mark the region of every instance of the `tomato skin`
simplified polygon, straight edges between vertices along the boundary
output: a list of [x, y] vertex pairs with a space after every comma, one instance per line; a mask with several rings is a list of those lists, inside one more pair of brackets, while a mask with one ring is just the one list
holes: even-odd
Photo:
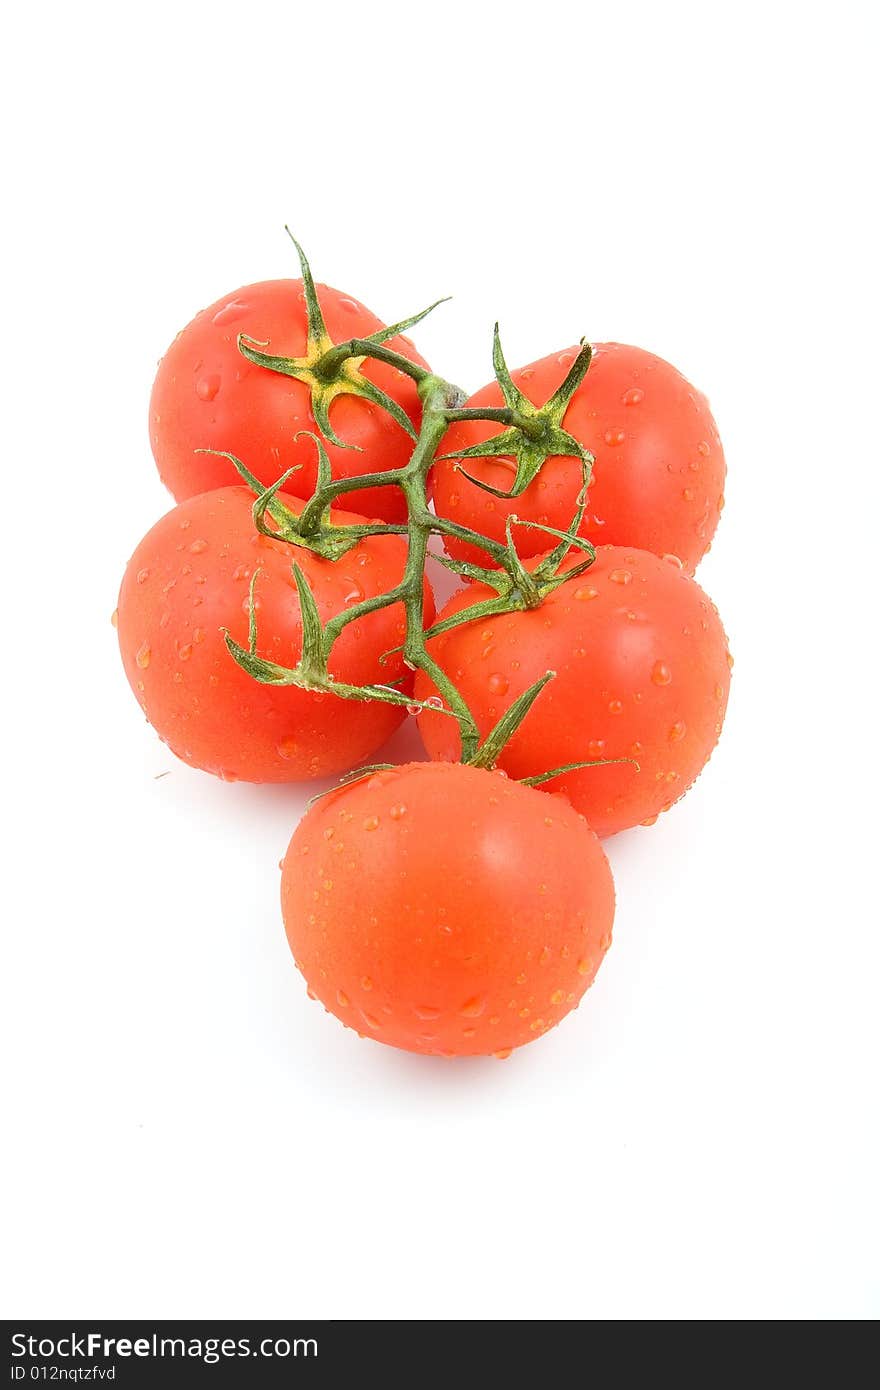
[[[614, 343], [595, 344], [590, 368], [568, 407], [562, 426], [593, 454], [595, 460], [582, 531], [594, 544], [626, 545], [678, 557], [691, 573], [710, 546], [720, 514], [726, 469], [720, 438], [705, 397], [666, 361], [640, 348]], [[565, 530], [573, 518], [582, 484], [581, 462], [573, 458], [550, 457], [521, 497], [508, 501], [494, 497], [463, 477], [454, 459], [438, 462], [432, 474], [437, 513], [503, 542], [507, 515]], [[512, 373], [513, 380], [534, 404], [543, 405], [562, 382], [578, 350], [572, 347]], [[468, 447], [498, 433], [501, 427], [485, 421], [453, 424], [441, 445], [440, 454]], [[463, 460], [466, 471], [506, 491], [514, 481], [511, 467], [492, 459]], [[514, 527], [515, 544], [524, 558], [547, 550], [552, 541], [540, 531]], [[485, 565], [487, 559], [478, 548], [453, 539], [446, 543], [451, 556]], [[468, 406], [503, 405], [500, 389], [495, 381], [471, 397]]]
[[[603, 837], [653, 819], [685, 793], [704, 766], [720, 734], [729, 691], [730, 669], [726, 638], [717, 611], [697, 583], [674, 564], [641, 550], [600, 546], [594, 566], [554, 591], [538, 609], [470, 622], [430, 640], [429, 651], [455, 681], [485, 735], [515, 698], [550, 669], [558, 674], [543, 690], [498, 763], [513, 779], [531, 776], [574, 762], [618, 758], [635, 758], [640, 770], [628, 763], [584, 769], [555, 778], [546, 788], [565, 795]], [[425, 746], [432, 759], [452, 760], [459, 756], [458, 726], [450, 718], [422, 711], [418, 721]], [[441, 620], [492, 593], [475, 584], [455, 594], [439, 614]], [[414, 693], [423, 700], [434, 692], [431, 682], [419, 672]]]
[[[162, 480], [177, 500], [241, 481], [229, 460], [193, 452], [201, 447], [234, 453], [267, 487], [295, 464], [302, 469], [290, 481], [289, 490], [299, 497], [310, 497], [316, 480], [316, 448], [313, 440], [294, 438], [299, 430], [316, 431], [307, 384], [249, 362], [236, 346], [240, 332], [270, 346], [263, 350], [279, 355], [298, 357], [306, 351], [306, 310], [301, 280], [283, 279], [244, 286], [201, 311], [177, 336], [160, 362], [151, 397], [149, 419], [152, 448]], [[338, 436], [353, 449], [327, 444], [334, 478], [381, 471], [406, 464], [414, 445], [403, 429], [375, 404], [346, 394], [337, 398], [330, 407], [330, 421]], [[318, 285], [318, 296], [330, 336], [336, 341], [372, 333], [384, 325], [360, 303], [330, 287]], [[383, 363], [365, 361], [362, 373], [397, 401], [417, 426], [422, 411], [414, 382]], [[399, 489], [391, 487], [347, 493], [346, 505], [351, 511], [396, 522], [406, 520], [406, 504]], [[407, 338], [395, 337], [386, 345], [421, 366], [428, 366]]]
[[610, 942], [614, 908], [613, 880], [602, 846], [580, 816], [558, 799], [511, 782], [501, 775], [455, 764], [420, 763], [377, 774], [315, 803], [295, 831], [282, 866], [282, 909], [290, 947], [312, 993], [345, 1024], [378, 1041], [413, 1052], [452, 1055], [501, 1054], [538, 1038], [574, 1007], [592, 981]]
[[[257, 567], [258, 654], [288, 667], [301, 655], [302, 632], [292, 564], [295, 557], [311, 585], [323, 622], [359, 599], [386, 592], [402, 579], [406, 545], [396, 536], [368, 538], [336, 563], [257, 534], [251, 519], [253, 496], [244, 486], [216, 490], [182, 502], [155, 525], [133, 553], [122, 582], [117, 611], [118, 639], [127, 677], [150, 723], [175, 754], [189, 764], [233, 781], [284, 782], [335, 774], [370, 758], [406, 716], [402, 707], [373, 702], [355, 702], [295, 688], [262, 685], [238, 667], [226, 648], [221, 629], [225, 627], [240, 644], [247, 647], [249, 581]], [[378, 657], [402, 641], [404, 614], [400, 604], [364, 617], [343, 630], [330, 658], [330, 672], [349, 683], [388, 682], [407, 672], [398, 653], [382, 665]], [[349, 525], [363, 519], [334, 510], [332, 519]], [[433, 598], [426, 586], [426, 609], [433, 613]], [[292, 511], [304, 504], [289, 497]]]

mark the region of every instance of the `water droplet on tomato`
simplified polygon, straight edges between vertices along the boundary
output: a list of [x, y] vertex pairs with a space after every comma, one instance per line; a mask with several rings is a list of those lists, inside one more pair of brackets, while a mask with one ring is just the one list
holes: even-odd
[[378, 828], [380, 822], [378, 816], [369, 816], [364, 819], [362, 824], [365, 831], [372, 831]]
[[682, 721], [678, 721], [669, 729], [669, 742], [674, 743], [680, 741], [685, 737], [686, 731], [686, 724]]
[[731, 652], [729, 650], [726, 654], [726, 658], [728, 665], [729, 669], [732, 670], [734, 666], [734, 658]]
[[340, 1007], [347, 1007], [350, 1005], [350, 1001], [347, 995], [340, 989], [338, 989], [336, 995], [337, 1002]]
[[711, 445], [706, 441], [700, 441], [697, 446], [698, 451], [702, 456], [707, 457], [711, 454]]
[[185, 661], [189, 659], [192, 653], [192, 644], [186, 643], [179, 646], [177, 653], [180, 661]]
[[145, 669], [150, 665], [151, 651], [149, 644], [145, 641], [139, 648], [136, 654], [136, 664], [141, 669]]
[[610, 701], [608, 706], [609, 712], [613, 715], [617, 715], [623, 712], [623, 703], [619, 700], [615, 699]]
[[298, 745], [296, 739], [291, 736], [287, 736], [276, 745], [278, 754], [283, 758], [288, 760], [296, 757], [298, 750]]
[[645, 392], [640, 388], [634, 387], [626, 391], [622, 397], [622, 403], [626, 406], [634, 406], [639, 404], [643, 401]]
[[668, 553], [663, 555], [662, 559], [681, 571], [683, 568], [683, 563], [680, 558], [673, 554]]
[[604, 432], [604, 442], [610, 447], [616, 447], [622, 445], [626, 437], [625, 432], [621, 429], [609, 429]]
[[344, 597], [345, 604], [354, 604], [360, 602], [364, 597], [364, 591], [360, 585], [355, 581], [347, 581], [352, 585]]
[[573, 597], [578, 601], [589, 601], [599, 596], [599, 591], [592, 587], [581, 587], [576, 590]]
[[504, 1049], [493, 1052], [493, 1056], [499, 1060], [507, 1060], [511, 1055], [513, 1049]]
[[148, 567], [144, 567], [138, 571], [136, 578], [137, 585], [141, 585], [145, 583], [149, 577], [150, 572]]
[[509, 680], [502, 674], [496, 673], [489, 676], [488, 687], [492, 694], [501, 696], [505, 694], [509, 687]]
[[597, 760], [603, 758], [606, 745], [605, 740], [597, 739], [588, 741], [587, 748], [588, 758], [592, 760]]
[[189, 549], [190, 553], [195, 554], [203, 553], [208, 547], [208, 542], [203, 539], [196, 539], [190, 544]]
[[210, 402], [214, 400], [220, 390], [221, 380], [219, 373], [213, 373], [199, 379], [196, 384], [195, 390], [198, 397], [205, 402]]
[[659, 817], [655, 815], [640, 822], [639, 824], [643, 827], [647, 828], [652, 826], [657, 823], [658, 818]]
[[118, 609], [114, 609], [113, 613], [111, 615], [111, 624], [114, 628], [118, 628]]
[[361, 312], [361, 305], [349, 297], [342, 297], [337, 302], [339, 308], [350, 314]]
[[672, 678], [670, 669], [663, 661], [656, 661], [652, 669], [651, 676], [652, 682], [658, 686], [664, 686], [670, 683]]
[[467, 1018], [475, 1018], [481, 1016], [484, 1011], [486, 1002], [484, 998], [478, 997], [473, 997], [465, 1002], [459, 1011], [460, 1015]]
[[222, 327], [239, 321], [247, 311], [248, 305], [244, 302], [233, 299], [226, 304], [212, 316], [212, 323]]
[[610, 581], [618, 584], [625, 585], [630, 583], [632, 579], [632, 573], [625, 569], [615, 569], [610, 572], [609, 577]]
[[441, 1013], [441, 1009], [433, 1006], [419, 1005], [421, 1006], [415, 1006], [414, 1011], [417, 1017], [424, 1021], [432, 1021], [437, 1019]]

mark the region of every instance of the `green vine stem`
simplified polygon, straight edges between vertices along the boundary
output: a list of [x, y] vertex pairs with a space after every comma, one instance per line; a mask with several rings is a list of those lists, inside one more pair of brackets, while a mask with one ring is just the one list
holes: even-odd
[[[256, 680], [272, 685], [295, 685], [353, 700], [375, 700], [406, 706], [413, 714], [426, 707], [454, 717], [459, 724], [462, 762], [490, 769], [554, 673], [549, 670], [513, 703], [482, 743], [473, 713], [453, 681], [426, 648], [430, 638], [462, 623], [539, 606], [549, 593], [590, 566], [596, 556], [592, 546], [577, 534], [586, 504], [592, 457], [561, 427], [567, 406], [590, 365], [590, 348], [584, 345], [561, 386], [543, 408], [534, 406], [512, 383], [495, 326], [493, 360], [505, 403], [504, 407], [464, 407], [465, 392], [385, 345], [388, 339], [422, 319], [429, 310], [367, 337], [333, 344], [327, 332], [311, 272], [301, 247], [294, 241], [301, 263], [308, 319], [307, 351], [302, 359], [266, 354], [254, 340], [240, 336], [239, 347], [245, 357], [264, 368], [303, 380], [310, 390], [314, 417], [323, 438], [341, 445], [329, 422], [329, 406], [338, 393], [359, 394], [379, 405], [412, 434], [412, 425], [398, 406], [359, 372], [366, 358], [379, 360], [413, 379], [422, 404], [421, 423], [408, 464], [389, 471], [334, 478], [322, 438], [312, 435], [319, 455], [315, 489], [298, 515], [280, 491], [296, 470], [291, 469], [266, 489], [239, 458], [223, 452], [255, 494], [254, 524], [261, 533], [335, 562], [366, 536], [405, 534], [409, 540], [403, 577], [393, 589], [355, 604], [323, 625], [302, 567], [292, 564], [302, 612], [303, 651], [295, 667], [283, 667], [259, 657], [255, 594], [259, 571], [251, 579], [248, 647], [224, 633], [229, 654]], [[449, 425], [463, 420], [485, 420], [505, 426], [501, 434], [452, 458], [509, 455], [517, 461], [512, 491], [503, 495], [474, 477], [471, 481], [500, 496], [519, 496], [550, 455], [576, 456], [582, 461], [583, 485], [567, 532], [510, 517], [505, 545], [430, 511], [426, 482]], [[328, 665], [335, 642], [345, 627], [368, 614], [402, 602], [406, 626], [402, 654], [406, 667], [426, 673], [439, 694], [421, 703], [389, 684], [354, 686], [335, 680]], [[431, 535], [457, 538], [481, 549], [489, 562], [484, 567], [436, 554], [432, 557], [453, 571], [492, 588], [493, 597], [479, 599], [452, 617], [424, 629], [425, 574]], [[408, 518], [406, 526], [378, 523], [339, 525], [331, 519], [331, 505], [350, 491], [390, 485], [398, 486], [406, 499]], [[538, 527], [556, 540], [555, 548], [531, 571], [525, 567], [513, 541], [515, 526]], [[596, 764], [584, 762], [526, 780], [536, 786], [562, 772]], [[573, 565], [565, 563], [573, 550], [583, 556]]]

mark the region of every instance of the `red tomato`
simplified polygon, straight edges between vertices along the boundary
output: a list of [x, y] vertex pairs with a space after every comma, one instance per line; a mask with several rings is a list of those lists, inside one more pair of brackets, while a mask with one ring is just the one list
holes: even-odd
[[[730, 669], [726, 639], [716, 609], [694, 580], [675, 565], [648, 552], [602, 546], [591, 569], [553, 591], [540, 608], [468, 623], [430, 640], [429, 651], [455, 681], [485, 735], [515, 699], [549, 669], [558, 673], [541, 694], [498, 762], [513, 778], [525, 778], [574, 762], [631, 757], [639, 763], [588, 768], [555, 778], [547, 788], [565, 794], [601, 836], [653, 820], [683, 795], [704, 766], [719, 736], [728, 696]], [[425, 746], [433, 759], [452, 760], [459, 756], [458, 725], [448, 716], [421, 712], [419, 723]], [[492, 594], [482, 585], [472, 585], [454, 595], [440, 614], [440, 620]], [[430, 681], [419, 672], [414, 692], [420, 700], [434, 693]]]
[[[339, 561], [331, 562], [256, 533], [251, 519], [252, 495], [244, 486], [214, 490], [181, 503], [154, 526], [137, 548], [123, 577], [117, 613], [118, 636], [126, 673], [147, 718], [172, 751], [189, 764], [233, 781], [284, 782], [338, 773], [370, 758], [399, 724], [406, 713], [401, 706], [343, 700], [332, 695], [260, 684], [239, 667], [227, 650], [221, 631], [225, 627], [242, 646], [248, 646], [249, 578], [259, 568], [255, 592], [258, 623], [258, 655], [284, 666], [294, 665], [302, 651], [301, 617], [292, 567], [294, 557], [306, 575], [323, 622], [364, 598], [386, 592], [402, 579], [406, 550], [403, 540], [385, 536], [365, 539]], [[399, 653], [380, 664], [380, 656], [401, 642], [404, 631], [404, 608], [398, 604], [355, 621], [344, 629], [330, 656], [330, 673], [349, 684], [388, 683], [407, 673]], [[344, 512], [333, 512], [335, 522], [352, 524], [364, 520]], [[426, 586], [426, 611], [433, 614], [433, 600]], [[291, 510], [299, 511], [303, 503], [287, 498]]]
[[312, 993], [340, 1020], [363, 1035], [409, 1051], [444, 1055], [493, 1054], [500, 1056], [542, 1035], [574, 1008], [593, 979], [611, 939], [615, 897], [610, 869], [600, 844], [581, 817], [560, 800], [468, 766], [421, 763], [379, 773], [315, 803], [296, 830], [283, 863], [282, 908], [290, 947]]
[[[719, 436], [706, 399], [667, 362], [639, 348], [611, 343], [595, 345], [588, 373], [571, 400], [562, 425], [596, 458], [581, 532], [596, 544], [626, 545], [677, 556], [691, 573], [710, 545], [723, 503], [725, 464]], [[508, 514], [564, 530], [571, 524], [582, 483], [582, 467], [575, 458], [550, 457], [522, 496], [508, 501], [491, 495], [464, 478], [455, 459], [438, 462], [433, 471], [433, 496], [438, 514], [503, 542]], [[578, 352], [573, 348], [511, 373], [516, 386], [536, 405], [543, 405], [560, 385]], [[439, 452], [448, 453], [474, 445], [499, 432], [501, 426], [483, 421], [452, 425]], [[512, 461], [475, 458], [461, 462], [466, 472], [506, 492], [514, 480]], [[524, 558], [547, 550], [552, 542], [545, 533], [514, 527], [516, 547]], [[485, 565], [487, 559], [478, 548], [453, 539], [446, 542], [450, 555]], [[473, 395], [468, 406], [502, 405], [500, 388], [493, 382]]]
[[[263, 350], [282, 356], [301, 356], [306, 350], [306, 311], [302, 280], [285, 279], [254, 284], [230, 293], [198, 314], [177, 336], [160, 363], [150, 402], [150, 438], [161, 477], [177, 500], [240, 481], [232, 464], [224, 458], [193, 452], [202, 447], [236, 454], [267, 487], [294, 465], [302, 466], [288, 486], [297, 496], [310, 497], [316, 480], [316, 453], [313, 439], [295, 437], [299, 430], [316, 431], [307, 383], [248, 362], [237, 347], [239, 333], [270, 345]], [[402, 466], [410, 456], [414, 442], [386, 412], [363, 398], [340, 394], [330, 407], [330, 421], [339, 438], [361, 450], [327, 444], [334, 477], [351, 476]], [[318, 286], [318, 297], [333, 342], [373, 333], [384, 325], [362, 304], [330, 287]], [[398, 402], [417, 427], [421, 408], [414, 382], [385, 364], [367, 360], [362, 373]], [[391, 521], [406, 520], [406, 505], [399, 488], [388, 487], [347, 493], [346, 504], [354, 511]], [[422, 366], [427, 365], [407, 338], [395, 337], [385, 345]]]

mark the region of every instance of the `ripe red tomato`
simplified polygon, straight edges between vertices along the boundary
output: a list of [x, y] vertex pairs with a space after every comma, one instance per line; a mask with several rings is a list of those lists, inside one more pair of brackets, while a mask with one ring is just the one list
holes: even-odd
[[[590, 369], [572, 398], [563, 425], [595, 458], [582, 533], [595, 544], [625, 545], [677, 556], [691, 573], [711, 544], [723, 502], [725, 463], [719, 435], [706, 400], [669, 363], [641, 349], [620, 344], [595, 344]], [[550, 456], [522, 496], [508, 501], [490, 495], [463, 476], [455, 459], [439, 461], [432, 472], [437, 513], [503, 543], [508, 515], [565, 530], [572, 521], [583, 480], [580, 460]], [[578, 351], [574, 348], [552, 355], [512, 373], [515, 384], [537, 406], [544, 404], [561, 384]], [[487, 440], [503, 427], [484, 421], [453, 424], [438, 452], [449, 454]], [[514, 475], [511, 461], [474, 457], [461, 464], [470, 474], [505, 492], [510, 488]], [[552, 542], [540, 531], [515, 527], [515, 544], [524, 558], [546, 550]], [[479, 549], [451, 538], [446, 545], [452, 556], [485, 565], [487, 560]], [[502, 405], [501, 390], [495, 381], [472, 396], [468, 406]]]
[[[697, 583], [672, 563], [647, 552], [619, 547], [600, 547], [589, 570], [553, 591], [540, 608], [468, 623], [430, 640], [429, 651], [455, 681], [485, 735], [515, 699], [549, 669], [558, 675], [546, 686], [498, 762], [514, 778], [525, 778], [574, 762], [631, 757], [639, 763], [589, 768], [566, 774], [547, 784], [548, 789], [565, 794], [600, 836], [653, 820], [683, 795], [703, 768], [717, 740], [727, 704], [730, 671], [727, 641], [716, 610]], [[452, 760], [459, 756], [458, 726], [451, 718], [423, 711], [418, 719], [425, 746], [433, 759]], [[441, 620], [492, 594], [483, 585], [472, 585], [454, 595], [439, 615]], [[419, 672], [414, 693], [421, 700], [434, 693], [430, 681]]]
[[[284, 666], [294, 666], [302, 650], [301, 616], [291, 562], [295, 557], [310, 584], [323, 622], [364, 598], [386, 592], [402, 579], [406, 548], [400, 537], [388, 536], [366, 538], [335, 563], [256, 533], [251, 514], [253, 495], [243, 486], [214, 490], [181, 503], [157, 523], [137, 547], [123, 577], [117, 613], [118, 636], [126, 674], [150, 723], [172, 750], [187, 763], [230, 780], [284, 782], [338, 773], [368, 759], [386, 740], [406, 715], [401, 706], [343, 700], [329, 694], [260, 684], [239, 667], [226, 649], [221, 628], [246, 648], [248, 639], [250, 577], [259, 568], [255, 591], [259, 655]], [[398, 604], [355, 621], [344, 629], [330, 657], [330, 672], [348, 684], [389, 683], [407, 674], [399, 652], [380, 665], [380, 656], [401, 642], [404, 630], [403, 606]], [[333, 519], [341, 524], [360, 522], [364, 519], [334, 510]], [[426, 585], [426, 612], [433, 615], [433, 600]], [[304, 504], [288, 497], [290, 509], [298, 512]]]
[[[267, 487], [294, 465], [302, 466], [288, 486], [297, 496], [310, 497], [316, 480], [316, 452], [312, 439], [295, 437], [300, 430], [316, 431], [307, 384], [248, 361], [237, 348], [239, 333], [269, 344], [266, 352], [296, 357], [305, 353], [307, 322], [302, 280], [284, 279], [244, 286], [201, 311], [177, 336], [160, 363], [150, 402], [150, 438], [161, 478], [177, 500], [240, 481], [232, 464], [224, 458], [193, 452], [201, 447], [233, 452]], [[350, 395], [339, 395], [330, 406], [330, 421], [339, 438], [363, 451], [326, 444], [334, 477], [351, 476], [402, 466], [412, 453], [413, 441], [387, 413], [372, 402]], [[317, 286], [328, 332], [334, 342], [373, 333], [384, 325], [358, 301], [330, 287]], [[362, 373], [394, 399], [415, 423], [420, 419], [420, 404], [414, 382], [389, 366], [368, 359]], [[347, 493], [346, 504], [352, 511], [397, 522], [406, 519], [406, 505], [399, 488], [388, 487]], [[422, 366], [427, 365], [406, 337], [394, 337], [385, 345]]]
[[312, 993], [345, 1024], [376, 1040], [411, 1051], [444, 1055], [508, 1054], [509, 1050], [538, 1038], [575, 1007], [593, 979], [611, 939], [615, 895], [610, 869], [598, 840], [579, 815], [559, 799], [509, 781], [501, 775], [460, 765], [421, 763], [376, 774], [315, 803], [296, 830], [283, 863], [282, 908], [290, 947]]

